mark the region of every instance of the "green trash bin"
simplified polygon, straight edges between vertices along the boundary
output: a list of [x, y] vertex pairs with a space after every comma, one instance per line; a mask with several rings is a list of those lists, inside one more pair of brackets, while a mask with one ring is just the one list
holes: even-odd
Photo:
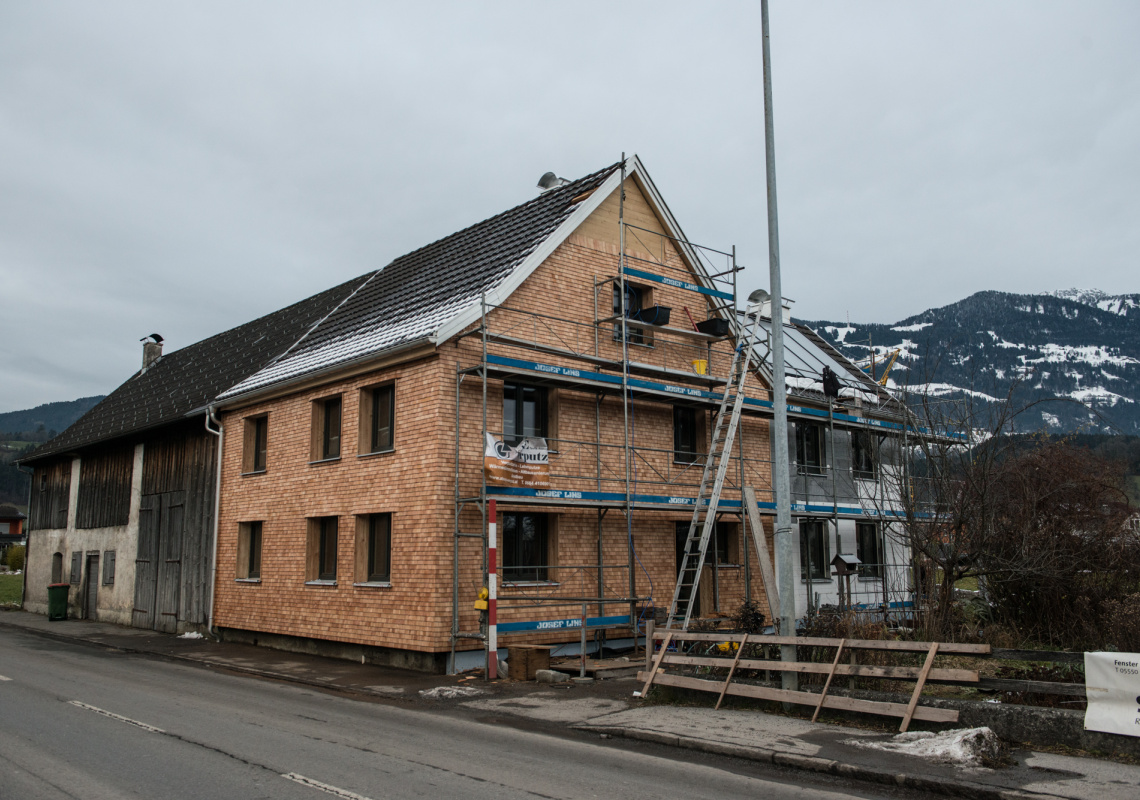
[[67, 612], [68, 598], [70, 587], [70, 583], [57, 583], [48, 585], [48, 620], [67, 620]]

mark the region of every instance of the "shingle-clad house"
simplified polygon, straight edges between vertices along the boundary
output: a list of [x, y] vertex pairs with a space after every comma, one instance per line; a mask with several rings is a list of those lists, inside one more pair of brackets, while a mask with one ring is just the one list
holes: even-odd
[[[631, 639], [644, 621], [669, 604], [713, 426], [741, 328], [735, 254], [694, 245], [686, 237], [637, 156], [573, 181], [544, 176], [540, 195], [294, 306], [159, 358], [150, 344], [144, 368], [70, 429], [23, 460], [35, 467], [28, 606], [43, 609], [47, 582], [71, 580], [75, 612], [168, 631], [209, 624], [223, 638], [431, 671], [480, 663], [492, 621], [503, 643], [578, 641], [584, 617], [592, 640]], [[854, 438], [865, 444], [860, 467], [875, 463], [876, 439], [899, 429], [897, 408], [855, 366], [783, 318], [792, 345], [788, 381], [796, 396], [789, 407], [806, 501], [796, 505], [809, 546], [799, 549], [803, 598], [836, 596], [830, 573], [811, 556], [857, 551], [880, 563], [892, 558], [879, 521], [858, 505], [860, 474], [830, 483], [853, 487], [851, 504], [811, 493], [838, 470], [851, 471]], [[706, 565], [692, 599], [698, 615], [730, 614], [748, 596], [767, 606], [759, 559], [772, 555], [771, 402], [761, 349], [761, 367], [747, 376], [745, 411]], [[823, 365], [839, 374], [843, 404], [837, 409], [812, 388]], [[744, 487], [756, 489], [763, 529], [751, 530], [745, 520]], [[864, 598], [886, 601], [887, 585], [870, 574]], [[483, 614], [479, 597], [492, 588], [497, 602]]]

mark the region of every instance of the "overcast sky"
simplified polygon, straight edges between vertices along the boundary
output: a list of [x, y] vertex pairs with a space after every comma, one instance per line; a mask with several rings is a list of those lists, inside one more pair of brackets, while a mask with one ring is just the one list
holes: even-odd
[[[161, 332], [170, 351], [289, 304], [532, 197], [543, 171], [575, 178], [617, 161], [623, 151], [639, 154], [690, 239], [722, 249], [737, 245], [746, 290], [767, 285], [759, 2], [390, 3], [122, 3], [0, 3], [0, 412], [110, 391], [138, 369], [144, 335]], [[780, 226], [784, 286], [800, 318], [890, 322], [990, 289], [1035, 293], [1076, 286], [1118, 293], [1140, 291], [1140, 4], [1132, 2], [771, 2]]]

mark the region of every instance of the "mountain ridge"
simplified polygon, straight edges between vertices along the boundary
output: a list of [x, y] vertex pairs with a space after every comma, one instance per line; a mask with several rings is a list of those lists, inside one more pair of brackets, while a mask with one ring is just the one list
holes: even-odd
[[854, 361], [866, 362], [873, 352], [879, 378], [884, 361], [898, 348], [900, 355], [891, 372], [888, 385], [911, 393], [943, 397], [971, 397], [992, 404], [1009, 396], [1016, 408], [1034, 405], [1018, 417], [1018, 429], [1065, 433], [1075, 431], [1140, 434], [1140, 299], [1140, 293], [1112, 295], [1093, 289], [1069, 289], [1033, 295], [983, 290], [948, 305], [927, 310], [893, 323], [841, 323], [825, 320], [801, 321]]

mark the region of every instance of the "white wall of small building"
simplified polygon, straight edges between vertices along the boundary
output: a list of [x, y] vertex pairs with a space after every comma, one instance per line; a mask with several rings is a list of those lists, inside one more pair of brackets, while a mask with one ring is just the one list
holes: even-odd
[[[48, 611], [48, 586], [52, 581], [53, 556], [56, 552], [62, 554], [62, 573], [59, 580], [72, 583], [68, 604], [68, 617], [79, 617], [82, 613], [83, 591], [86, 579], [94, 579], [98, 584], [97, 608], [89, 617], [108, 622], [125, 625], [131, 625], [135, 590], [135, 560], [137, 553], [144, 445], [137, 444], [134, 451], [129, 516], [127, 525], [99, 528], [81, 529], [76, 527], [81, 458], [72, 459], [67, 528], [34, 530], [28, 536], [28, 554], [25, 578], [26, 589], [24, 607], [27, 611], [46, 615]], [[71, 581], [72, 552], [82, 552], [79, 568], [85, 572], [88, 555], [99, 555], [99, 574], [91, 576], [80, 574], [77, 581]], [[103, 585], [103, 572], [108, 553], [112, 551], [116, 554], [114, 584]]]

